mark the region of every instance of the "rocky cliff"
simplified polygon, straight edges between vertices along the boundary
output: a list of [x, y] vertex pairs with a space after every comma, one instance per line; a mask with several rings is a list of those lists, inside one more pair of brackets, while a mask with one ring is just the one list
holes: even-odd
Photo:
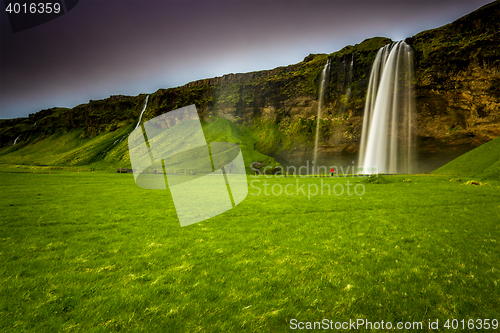
[[[321, 153], [342, 153], [354, 155], [359, 147], [365, 97], [371, 65], [379, 48], [393, 41], [377, 36], [331, 54], [311, 54], [300, 63], [271, 70], [242, 74], [230, 74], [215, 78], [192, 82], [180, 87], [159, 90], [151, 94], [144, 118], [146, 120], [168, 111], [195, 103], [202, 118], [209, 122], [216, 117], [226, 118], [253, 135], [256, 150], [272, 156], [303, 154], [311, 149], [314, 139], [318, 98], [319, 76], [328, 58], [332, 61], [328, 73], [320, 135]], [[418, 145], [420, 149], [466, 145], [477, 146], [500, 135], [500, 2], [496, 1], [443, 27], [419, 33], [405, 41], [414, 48], [415, 90], [418, 124]], [[17, 137], [21, 138], [19, 148], [57, 132], [83, 129], [81, 136], [94, 137], [104, 132], [114, 131], [137, 121], [146, 95], [134, 96], [113, 96], [104, 100], [94, 101], [68, 109], [55, 108], [41, 111], [26, 118], [7, 120], [0, 120], [0, 146], [11, 146]]]
[[420, 145], [427, 145], [433, 142], [450, 144], [469, 143], [479, 145], [500, 135], [500, 5], [498, 1], [484, 7], [441, 28], [422, 32], [408, 39], [408, 43], [415, 49], [415, 57], [416, 91], [420, 141]]

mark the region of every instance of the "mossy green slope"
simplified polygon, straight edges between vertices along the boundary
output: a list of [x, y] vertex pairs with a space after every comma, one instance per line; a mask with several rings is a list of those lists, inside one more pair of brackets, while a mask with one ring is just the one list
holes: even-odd
[[95, 164], [97, 168], [107, 165], [114, 165], [117, 167], [126, 167], [129, 163], [126, 138], [128, 134], [132, 129], [132, 124], [112, 132], [104, 132], [97, 136], [92, 138], [85, 136], [83, 127], [70, 131], [58, 130], [53, 134], [36, 141], [32, 144], [9, 146], [0, 149], [0, 163], [7, 164], [52, 165], [50, 166], [79, 166]]
[[[16, 164], [62, 166], [74, 167], [91, 165], [95, 168], [100, 169], [129, 168], [131, 167], [128, 149], [128, 135], [134, 128], [133, 123], [112, 132], [105, 131], [96, 136], [91, 138], [85, 135], [85, 130], [81, 128], [69, 131], [59, 130], [53, 134], [30, 143], [4, 147], [0, 149], [0, 164]], [[210, 122], [202, 121], [202, 125], [207, 142], [228, 142], [238, 144], [242, 151], [247, 171], [251, 173], [250, 164], [255, 161], [263, 162], [267, 165], [275, 166], [279, 164], [272, 158], [254, 150], [254, 139], [251, 132], [242, 130], [236, 125], [228, 120], [215, 117]]]
[[434, 174], [438, 174], [471, 178], [474, 177], [487, 180], [495, 180], [500, 181], [500, 137], [499, 137], [459, 157], [433, 172]]
[[257, 141], [253, 133], [250, 128], [241, 127], [226, 119], [216, 117], [210, 122], [202, 121], [202, 126], [204, 130], [205, 136], [208, 143], [215, 142], [227, 142], [239, 144], [244, 160], [247, 171], [252, 172], [249, 167], [251, 163], [256, 161], [265, 163], [267, 165], [273, 166], [280, 165], [273, 158], [261, 153], [254, 149], [256, 141]]

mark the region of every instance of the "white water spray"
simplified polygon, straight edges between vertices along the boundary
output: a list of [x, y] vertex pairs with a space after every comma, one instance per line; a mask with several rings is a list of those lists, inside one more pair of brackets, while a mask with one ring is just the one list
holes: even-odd
[[16, 143], [20, 136], [18, 136], [14, 141], [13, 145], [16, 145]]
[[324, 96], [324, 89], [326, 84], [327, 78], [327, 74], [330, 64], [330, 59], [328, 59], [322, 71], [320, 78], [320, 84], [319, 97], [317, 117], [316, 132], [315, 138], [314, 157], [314, 164], [313, 168], [318, 166], [317, 165], [317, 158], [319, 139], [319, 135], [320, 121], [322, 114], [322, 108]]
[[362, 168], [363, 173], [377, 172], [382, 173], [391, 173], [395, 172], [402, 173], [411, 172], [414, 140], [413, 136], [414, 128], [414, 102], [412, 82], [413, 72], [411, 61], [412, 52], [410, 47], [403, 40], [391, 45], [387, 45], [379, 50], [372, 67], [366, 99], [360, 147], [359, 167]]
[[142, 118], [144, 112], [145, 112], [147, 105], [149, 97], [149, 95], [147, 95], [145, 101], [143, 108], [141, 112], [139, 120], [135, 128], [133, 129], [135, 129], [140, 125]]

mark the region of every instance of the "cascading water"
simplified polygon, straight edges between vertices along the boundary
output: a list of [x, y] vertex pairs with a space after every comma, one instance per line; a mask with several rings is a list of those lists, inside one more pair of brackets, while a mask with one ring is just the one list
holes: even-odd
[[320, 84], [319, 97], [317, 117], [316, 132], [315, 138], [314, 157], [314, 163], [313, 168], [318, 166], [317, 165], [318, 146], [319, 140], [319, 135], [320, 121], [322, 113], [322, 108], [324, 96], [324, 91], [327, 79], [327, 74], [330, 64], [330, 59], [328, 59], [321, 73], [320, 80]]
[[135, 129], [140, 125], [142, 118], [144, 112], [145, 112], [147, 105], [149, 97], [149, 95], [147, 95], [145, 100], [143, 108], [141, 112], [139, 120], [135, 128], [133, 129]]
[[[345, 92], [345, 96], [342, 101], [341, 104], [341, 113], [344, 114], [351, 94], [351, 87], [353, 75], [354, 57], [354, 53], [352, 53], [351, 56], [351, 61], [350, 61], [348, 74], [346, 74], [345, 63], [345, 59], [343, 63], [344, 75], [343, 89]], [[346, 85], [347, 89], [345, 90]]]
[[19, 136], [14, 140], [13, 145], [16, 145], [17, 141], [18, 140], [20, 136]]
[[383, 47], [378, 52], [372, 67], [368, 88], [365, 105], [358, 169], [365, 173], [401, 173], [412, 172], [412, 163], [414, 139], [413, 135], [414, 129], [414, 111], [415, 107], [412, 82], [413, 72], [411, 59], [412, 55], [411, 47], [404, 42], [400, 41]]

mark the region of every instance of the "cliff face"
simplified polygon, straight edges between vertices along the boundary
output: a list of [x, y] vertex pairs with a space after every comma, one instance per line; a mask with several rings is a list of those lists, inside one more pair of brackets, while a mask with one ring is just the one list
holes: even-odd
[[[210, 122], [213, 117], [222, 117], [230, 120], [254, 136], [255, 148], [262, 153], [276, 156], [285, 153], [309, 151], [313, 144], [317, 116], [319, 76], [328, 58], [332, 61], [327, 76], [320, 134], [321, 153], [356, 153], [359, 147], [365, 98], [371, 66], [379, 48], [391, 42], [388, 38], [375, 37], [331, 54], [308, 55], [301, 63], [271, 70], [242, 74], [231, 74], [220, 77], [192, 82], [180, 87], [160, 90], [150, 95], [148, 106], [144, 115], [145, 120], [186, 105], [196, 104], [202, 118]], [[500, 2], [496, 1], [446, 26], [420, 33], [405, 40], [414, 50], [415, 88], [418, 124], [418, 144], [421, 149], [446, 146], [479, 145], [500, 135]], [[107, 131], [114, 131], [138, 120], [146, 95], [132, 96], [114, 96], [104, 100], [90, 102], [71, 109], [56, 108], [39, 112], [27, 118], [0, 121], [0, 147], [12, 145], [16, 137], [20, 136], [20, 145], [25, 145], [60, 130], [67, 131], [83, 128], [82, 135], [92, 137]]]
[[322, 138], [322, 145], [327, 149], [338, 151], [347, 150], [355, 153], [357, 141], [360, 137], [364, 99], [372, 62], [379, 48], [391, 42], [390, 39], [377, 37], [367, 40], [355, 46], [349, 46], [338, 52], [331, 54], [309, 55], [300, 63], [267, 71], [244, 74], [231, 74], [222, 77], [192, 82], [182, 87], [158, 91], [150, 96], [150, 105], [144, 116], [148, 119], [176, 108], [195, 103], [202, 117], [209, 121], [213, 117], [220, 117], [228, 119], [243, 127], [250, 127], [255, 135], [256, 149], [266, 154], [276, 155], [284, 151], [309, 149], [314, 140], [318, 103], [319, 76], [328, 58], [332, 61], [327, 76], [328, 83], [325, 89], [325, 101], [321, 118]]
[[146, 95], [130, 96], [116, 95], [104, 100], [90, 101], [86, 104], [79, 105], [71, 109], [65, 108], [53, 108], [40, 111], [34, 114], [30, 114], [27, 118], [6, 119], [0, 120], [0, 147], [12, 145], [16, 137], [19, 137], [19, 144], [23, 145], [38, 141], [59, 131], [69, 131], [84, 128], [82, 136], [93, 137], [103, 132], [112, 131], [132, 123], [137, 119]]
[[406, 40], [415, 50], [414, 61], [415, 65], [417, 106], [419, 131], [421, 145], [436, 143], [454, 144], [469, 143], [477, 146], [500, 135], [500, 5], [498, 1], [438, 29], [426, 31]]

